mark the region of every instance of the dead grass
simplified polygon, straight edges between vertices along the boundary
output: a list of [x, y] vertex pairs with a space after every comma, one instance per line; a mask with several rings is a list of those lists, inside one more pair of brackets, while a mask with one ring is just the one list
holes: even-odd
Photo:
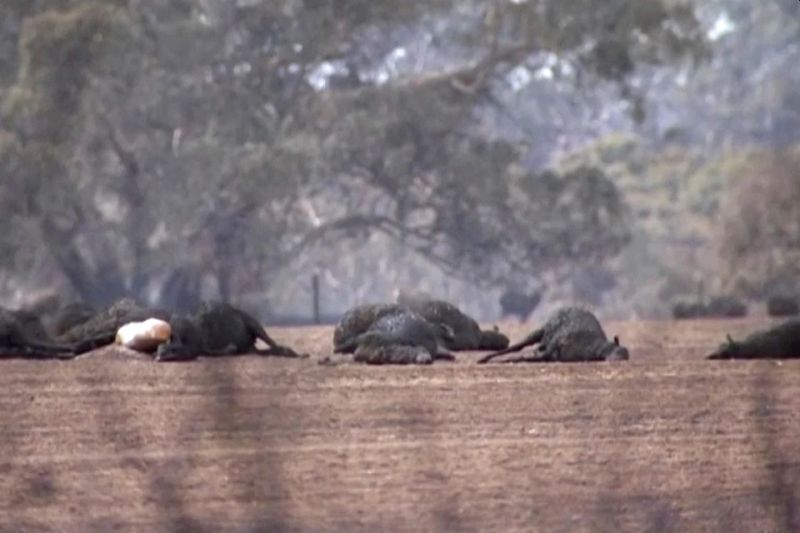
[[[672, 530], [780, 531], [800, 528], [797, 504], [800, 486], [800, 362], [713, 362], [701, 360], [728, 332], [740, 336], [763, 324], [755, 321], [609, 323], [607, 329], [632, 347], [633, 360], [624, 364], [474, 365], [475, 354], [466, 354], [459, 363], [410, 368], [324, 367], [305, 361], [246, 357], [163, 365], [110, 349], [73, 362], [2, 361], [0, 397], [0, 530], [99, 530], [319, 531], [388, 530], [506, 531], [525, 530], [569, 531]], [[319, 356], [327, 354], [331, 328], [272, 329], [273, 337]], [[515, 340], [531, 326], [509, 327]]]

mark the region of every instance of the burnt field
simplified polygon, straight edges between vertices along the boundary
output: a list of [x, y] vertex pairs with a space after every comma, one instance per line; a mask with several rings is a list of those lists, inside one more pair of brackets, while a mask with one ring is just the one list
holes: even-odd
[[[551, 531], [779, 531], [800, 529], [800, 361], [703, 361], [729, 331], [737, 338], [766, 323], [752, 318], [745, 321], [607, 323], [608, 334], [619, 334], [633, 355], [628, 363], [509, 365], [474, 365], [475, 353], [429, 367], [318, 366], [314, 358], [328, 354], [332, 328], [269, 329], [276, 339], [313, 354], [311, 360], [247, 357], [159, 365], [121, 350], [107, 349], [71, 362], [0, 361], [0, 473], [0, 530], [274, 531], [433, 530], [466, 531], [546, 530]], [[531, 327], [509, 326], [514, 341]]]

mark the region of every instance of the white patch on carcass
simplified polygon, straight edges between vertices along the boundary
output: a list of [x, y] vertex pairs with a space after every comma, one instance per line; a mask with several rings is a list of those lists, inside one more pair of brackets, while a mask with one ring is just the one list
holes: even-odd
[[146, 352], [152, 352], [156, 350], [159, 345], [169, 340], [171, 335], [171, 329], [168, 322], [153, 317], [141, 322], [133, 322], [126, 324], [119, 328], [116, 337], [115, 343], [137, 351]]

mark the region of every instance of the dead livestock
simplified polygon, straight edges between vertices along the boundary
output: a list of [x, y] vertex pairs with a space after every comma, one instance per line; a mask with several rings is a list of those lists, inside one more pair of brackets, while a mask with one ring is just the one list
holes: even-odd
[[706, 358], [715, 360], [728, 359], [785, 359], [800, 358], [800, 319], [792, 319], [781, 324], [754, 333], [748, 336], [742, 341], [735, 341], [728, 335], [726, 342], [720, 345], [718, 349]]
[[142, 321], [151, 318], [157, 318], [168, 321], [171, 314], [167, 311], [159, 309], [150, 309], [141, 306], [131, 299], [125, 298], [116, 302], [106, 309], [97, 313], [89, 319], [71, 328], [58, 337], [59, 342], [74, 343], [76, 353], [81, 354], [114, 343], [119, 328], [128, 323]]
[[533, 332], [523, 340], [505, 349], [489, 354], [477, 362], [486, 363], [499, 356], [519, 351], [526, 347], [539, 344], [534, 354], [505, 359], [500, 362], [570, 362], [616, 360], [626, 360], [630, 357], [628, 350], [619, 344], [619, 340], [615, 337], [613, 341], [609, 341], [597, 318], [590, 311], [576, 307], [566, 307], [553, 314], [542, 327]]
[[375, 321], [368, 330], [354, 337], [345, 344], [339, 346], [341, 353], [354, 353], [354, 361], [370, 364], [431, 364], [435, 359], [454, 360], [454, 355], [440, 349], [440, 345], [452, 340], [452, 334], [447, 329], [426, 320], [421, 316], [407, 309], [401, 309], [397, 311], [385, 314]]
[[334, 344], [334, 353], [353, 353], [355, 345], [351, 342], [356, 338], [370, 329], [374, 322], [385, 315], [402, 311], [404, 309], [400, 305], [384, 303], [376, 303], [372, 304], [365, 304], [357, 306], [349, 310], [344, 314], [334, 330], [333, 342]]
[[[200, 356], [220, 356], [246, 354], [250, 353], [286, 357], [304, 357], [288, 347], [279, 344], [270, 337], [258, 320], [243, 310], [223, 302], [206, 301], [201, 303], [196, 313], [190, 316], [176, 315], [169, 321], [171, 330], [170, 340], [158, 347], [156, 359], [160, 361], [182, 361], [194, 359]], [[265, 349], [256, 349], [256, 343], [259, 339], [269, 346]]]
[[85, 323], [97, 314], [97, 310], [91, 305], [87, 303], [78, 301], [79, 302], [72, 302], [62, 306], [56, 311], [55, 316], [52, 322], [52, 333], [55, 337], [59, 337], [63, 335], [72, 328]]
[[478, 323], [471, 317], [452, 304], [442, 300], [421, 299], [405, 301], [405, 306], [430, 322], [444, 326], [452, 332], [452, 339], [444, 342], [446, 348], [453, 351], [474, 350], [500, 350], [509, 346], [509, 339], [496, 329], [490, 330], [481, 330]]
[[32, 321], [32, 316], [27, 314], [0, 308], [0, 358], [7, 358], [18, 357], [36, 359], [44, 359], [48, 358], [67, 359], [74, 357], [74, 348], [71, 344], [51, 342], [44, 333], [44, 329], [39, 320]]

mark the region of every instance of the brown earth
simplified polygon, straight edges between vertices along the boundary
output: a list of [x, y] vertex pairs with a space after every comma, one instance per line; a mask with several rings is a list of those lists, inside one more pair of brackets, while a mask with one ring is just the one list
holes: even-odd
[[[764, 324], [764, 320], [610, 323], [607, 332], [619, 334], [632, 351], [631, 362], [587, 364], [474, 365], [474, 354], [430, 367], [319, 366], [313, 362], [251, 356], [162, 365], [112, 348], [71, 362], [0, 361], [0, 530], [123, 531], [396, 531], [787, 531], [800, 529], [800, 361], [702, 361], [728, 331], [738, 337]], [[270, 329], [276, 338], [319, 356], [327, 354], [332, 328]], [[515, 340], [530, 327], [509, 327]]]

